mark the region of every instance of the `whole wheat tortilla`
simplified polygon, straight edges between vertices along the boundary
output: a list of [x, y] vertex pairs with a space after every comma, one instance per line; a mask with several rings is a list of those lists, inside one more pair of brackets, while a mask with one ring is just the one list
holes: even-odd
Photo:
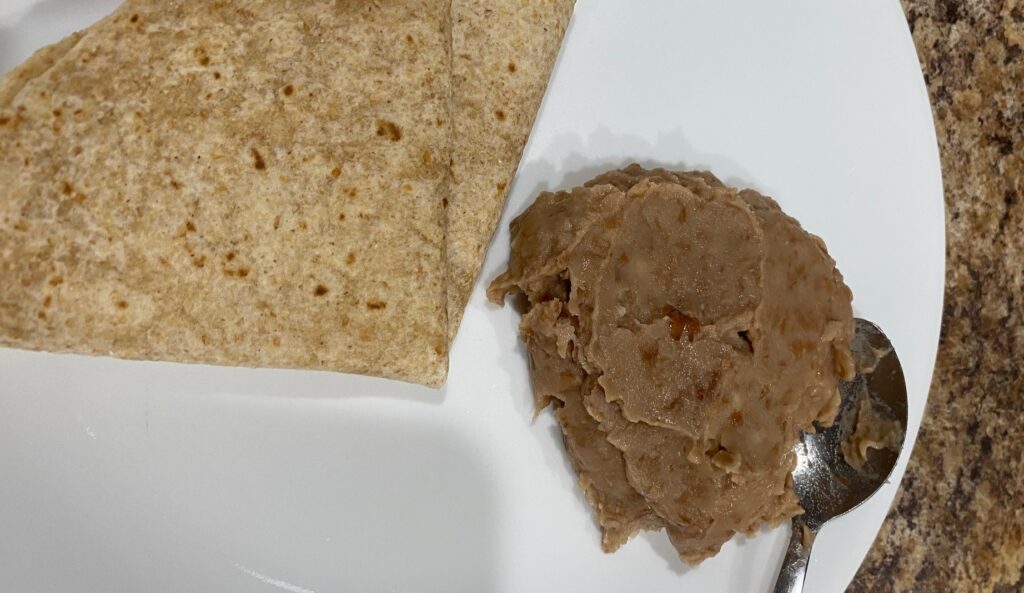
[[447, 210], [448, 339], [454, 338], [495, 228], [500, 217], [507, 193], [542, 100], [576, 0], [452, 0], [453, 133], [452, 156], [452, 191]]
[[443, 383], [447, 365], [443, 198], [448, 184], [450, 8], [443, 0], [231, 1], [132, 0], [88, 30], [42, 51], [0, 83], [0, 345], [123, 357], [252, 366], [297, 367], [370, 374], [433, 385]]

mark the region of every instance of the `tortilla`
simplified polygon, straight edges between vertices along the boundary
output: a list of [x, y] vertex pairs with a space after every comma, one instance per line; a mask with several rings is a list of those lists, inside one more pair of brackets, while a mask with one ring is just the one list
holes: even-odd
[[453, 113], [452, 192], [447, 211], [448, 337], [453, 340], [502, 210], [513, 177], [542, 100], [576, 0], [501, 0], [490, 2], [475, 0], [452, 0]]
[[447, 195], [450, 130], [450, 3], [439, 0], [393, 0], [388, 2], [267, 0], [240, 2], [132, 0], [83, 33], [41, 51], [0, 86], [0, 346], [210, 364], [318, 369], [369, 374], [432, 385], [444, 382], [447, 364], [443, 197]]

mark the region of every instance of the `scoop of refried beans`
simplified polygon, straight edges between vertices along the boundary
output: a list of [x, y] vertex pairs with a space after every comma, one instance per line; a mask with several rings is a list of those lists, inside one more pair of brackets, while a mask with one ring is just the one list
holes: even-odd
[[603, 550], [613, 552], [639, 530], [665, 530], [683, 561], [694, 565], [713, 555], [737, 532], [750, 534], [766, 523], [774, 525], [801, 512], [790, 475], [796, 461], [793, 449], [801, 431], [832, 422], [839, 405], [838, 380], [854, 375], [849, 343], [853, 335], [851, 293], [819, 238], [806, 232], [771, 199], [750, 190], [736, 191], [706, 172], [673, 172], [632, 167], [604, 174], [569, 192], [545, 193], [511, 225], [510, 267], [488, 289], [490, 299], [500, 304], [510, 292], [524, 295], [528, 305], [521, 324], [537, 409], [553, 405], [571, 461], [603, 531]]

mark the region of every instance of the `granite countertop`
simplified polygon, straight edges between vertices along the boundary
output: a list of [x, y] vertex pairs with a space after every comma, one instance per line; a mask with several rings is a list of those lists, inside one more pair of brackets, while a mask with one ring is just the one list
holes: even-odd
[[888, 518], [849, 592], [961, 592], [1024, 593], [1024, 0], [903, 0], [932, 101], [944, 175], [947, 230], [946, 293], [941, 342], [927, 411], [909, 467]]

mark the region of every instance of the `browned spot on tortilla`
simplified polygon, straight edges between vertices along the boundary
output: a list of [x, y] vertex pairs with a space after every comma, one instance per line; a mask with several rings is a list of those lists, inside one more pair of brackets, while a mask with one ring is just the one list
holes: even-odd
[[266, 164], [260, 152], [254, 147], [250, 149], [254, 160], [254, 165], [255, 169], [260, 170], [266, 170]]
[[45, 296], [42, 303], [44, 307], [49, 307], [52, 303], [52, 296], [48, 295], [46, 296]]
[[394, 142], [401, 140], [402, 136], [402, 132], [398, 125], [393, 122], [386, 120], [380, 120], [377, 122], [376, 135], [380, 137], [384, 137]]
[[505, 112], [504, 111], [499, 109], [495, 111], [495, 116], [499, 121], [503, 121], [505, 120], [507, 116]]
[[425, 149], [422, 156], [422, 160], [424, 164], [430, 164], [432, 160], [432, 157], [431, 152], [429, 149]]
[[678, 217], [678, 220], [680, 224], [684, 224], [686, 222], [687, 218], [687, 211], [685, 207], [681, 207]]
[[138, 22], [140, 17], [139, 16], [138, 14], [133, 14], [129, 19], [131, 23], [136, 23]]
[[736, 426], [742, 426], [744, 419], [743, 412], [736, 410], [731, 413], [729, 418], [731, 423]]
[[186, 222], [186, 230], [190, 232], [194, 232], [196, 231], [196, 227], [194, 223], [190, 220]]
[[511, 73], [515, 73], [517, 69], [516, 63], [512, 62], [511, 61], [508, 65], [508, 71]]
[[356, 257], [355, 253], [351, 252], [349, 252], [346, 257], [346, 263], [351, 264], [355, 263], [356, 259]]
[[343, 328], [348, 326], [350, 322], [350, 318], [346, 315], [343, 314], [340, 319], [340, 324]]
[[335, 178], [340, 177], [341, 173], [341, 171], [339, 167], [335, 167], [331, 170], [330, 175]]
[[318, 284], [314, 291], [314, 296], [322, 296], [326, 295], [329, 291], [327, 287], [322, 284]]
[[368, 301], [367, 304], [368, 309], [375, 310], [381, 310], [387, 307], [387, 303], [382, 301]]
[[127, 301], [123, 300], [119, 300], [118, 302], [117, 300], [116, 306], [120, 309], [125, 309], [129, 306], [128, 305]]
[[289, 84], [283, 87], [282, 91], [285, 96], [292, 96], [294, 93], [294, 89], [293, 85]]
[[48, 281], [49, 285], [53, 286], [57, 286], [64, 283], [64, 280], [62, 276], [58, 275], [53, 277]]

